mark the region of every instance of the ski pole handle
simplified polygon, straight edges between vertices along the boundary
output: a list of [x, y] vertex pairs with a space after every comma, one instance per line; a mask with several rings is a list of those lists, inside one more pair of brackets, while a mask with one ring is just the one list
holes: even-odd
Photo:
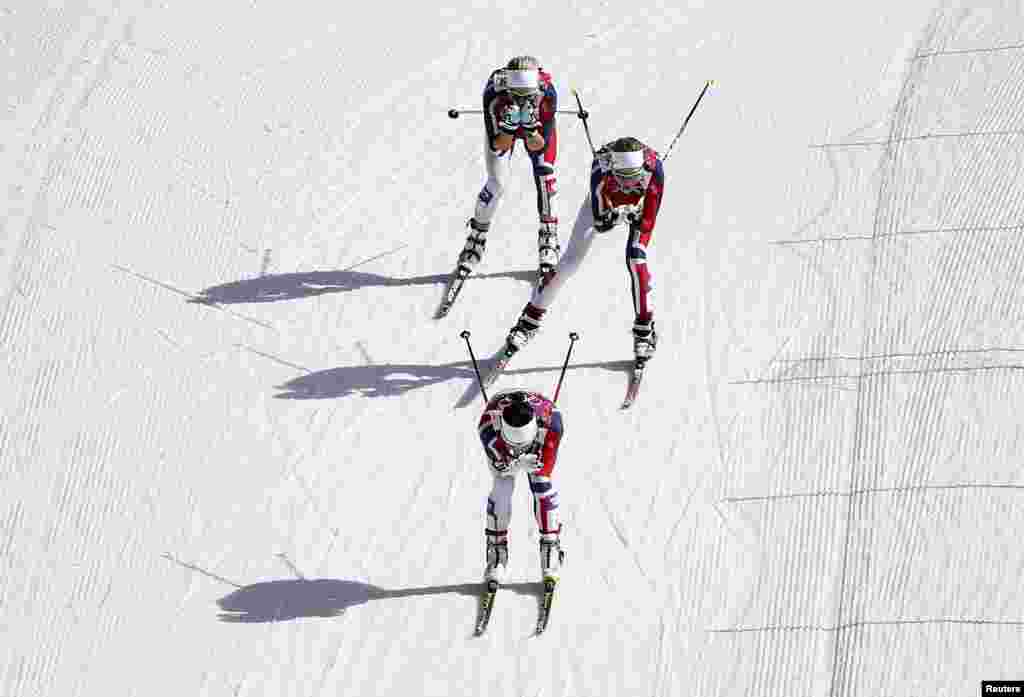
[[[452, 108], [447, 112], [449, 117], [456, 120], [461, 114], [484, 114], [483, 110], [479, 109], [460, 109]], [[554, 112], [560, 114], [569, 114], [576, 115], [578, 118], [585, 119], [590, 115], [584, 110], [571, 110], [559, 109]]]
[[562, 369], [556, 390], [553, 398], [552, 403], [557, 403], [557, 401], [570, 357], [574, 343], [579, 339], [578, 333], [573, 332], [569, 333], [570, 343]]
[[573, 93], [577, 102], [578, 107], [577, 116], [582, 120], [588, 142], [593, 155], [596, 155], [596, 150], [594, 147], [588, 124], [589, 112], [583, 108], [579, 94], [574, 88]]
[[483, 384], [482, 379], [474, 353], [470, 341], [471, 333], [467, 330], [463, 330], [459, 336], [465, 340], [478, 381], [485, 404], [489, 401]]

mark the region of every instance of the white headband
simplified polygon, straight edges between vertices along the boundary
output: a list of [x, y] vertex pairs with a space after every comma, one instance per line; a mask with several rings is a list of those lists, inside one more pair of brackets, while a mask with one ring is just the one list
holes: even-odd
[[533, 441], [537, 433], [536, 420], [532, 419], [520, 427], [515, 427], [503, 421], [501, 428], [502, 437], [511, 445], [520, 447]]
[[645, 161], [644, 153], [641, 149], [640, 151], [617, 152], [612, 151], [612, 161], [613, 169], [618, 170], [622, 170], [639, 168], [643, 166]]
[[524, 70], [506, 70], [507, 87], [513, 89], [537, 89], [539, 84], [539, 74], [537, 69], [528, 69]]

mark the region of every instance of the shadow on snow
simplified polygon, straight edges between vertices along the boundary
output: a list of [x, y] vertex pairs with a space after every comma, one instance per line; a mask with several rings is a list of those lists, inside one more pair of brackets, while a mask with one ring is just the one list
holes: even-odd
[[[482, 583], [469, 583], [400, 589], [385, 589], [359, 582], [333, 579], [289, 579], [257, 583], [242, 587], [216, 601], [221, 611], [217, 617], [223, 622], [240, 623], [264, 623], [316, 617], [328, 618], [342, 615], [348, 608], [379, 600], [449, 594], [454, 594], [477, 598], [482, 594]], [[510, 583], [501, 587], [506, 590], [540, 599], [542, 595], [542, 584], [537, 583]]]
[[[454, 379], [463, 379], [471, 382], [470, 388], [457, 403], [456, 407], [465, 406], [479, 394], [476, 375], [471, 362], [467, 360], [437, 366], [418, 364], [388, 364], [339, 367], [311, 373], [293, 379], [277, 387], [283, 391], [274, 397], [281, 399], [325, 399], [342, 397], [355, 394], [374, 397], [401, 395], [413, 389], [424, 387]], [[567, 370], [587, 368], [601, 368], [615, 372], [628, 373], [632, 368], [633, 360], [571, 364]], [[504, 375], [522, 375], [538, 373], [557, 373], [561, 370], [560, 366], [531, 368], [505, 371]], [[486, 375], [497, 356], [480, 361], [481, 372]]]
[[[450, 280], [451, 273], [404, 278], [394, 278], [370, 273], [343, 271], [321, 271], [263, 275], [255, 278], [235, 281], [207, 288], [188, 301], [192, 303], [209, 304], [255, 303], [297, 299], [339, 292], [345, 292], [367, 287], [400, 287], [420, 285], [444, 285]], [[533, 284], [536, 280], [536, 270], [524, 271], [511, 271], [473, 275], [470, 279], [506, 278]]]

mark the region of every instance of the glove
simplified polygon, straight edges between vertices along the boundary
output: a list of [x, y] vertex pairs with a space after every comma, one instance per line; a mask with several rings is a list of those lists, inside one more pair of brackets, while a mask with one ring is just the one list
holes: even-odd
[[597, 219], [594, 224], [594, 230], [598, 233], [604, 233], [610, 231], [615, 225], [614, 215], [607, 213]]
[[536, 153], [544, 150], [547, 144], [544, 138], [540, 133], [539, 130], [531, 130], [526, 133], [524, 139], [527, 150], [532, 153]]
[[519, 104], [519, 125], [527, 131], [538, 129], [540, 127], [539, 114], [539, 107], [538, 100], [530, 98], [524, 98]]
[[515, 459], [512, 464], [512, 469], [516, 469], [528, 472], [533, 472], [541, 468], [542, 464], [536, 454], [524, 454]]
[[515, 134], [520, 126], [521, 112], [518, 105], [511, 101], [499, 108], [498, 117], [498, 128], [502, 131], [509, 134]]
[[619, 223], [623, 214], [620, 208], [616, 207], [608, 210], [603, 213], [595, 223], [594, 227], [595, 231], [601, 233], [609, 231]]
[[491, 469], [495, 476], [504, 477], [514, 476], [516, 472], [514, 465], [516, 462], [503, 459], [494, 459], [488, 458], [488, 462]]

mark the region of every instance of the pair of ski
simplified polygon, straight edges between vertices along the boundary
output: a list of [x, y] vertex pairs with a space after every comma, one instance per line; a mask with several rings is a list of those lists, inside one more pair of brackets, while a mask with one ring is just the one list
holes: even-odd
[[[631, 370], [630, 378], [625, 397], [621, 405], [621, 409], [629, 409], [638, 397], [646, 365], [648, 358], [635, 357]], [[492, 369], [482, 383], [484, 388], [490, 387], [501, 373], [505, 370], [516, 352], [506, 349], [498, 358]]]
[[[457, 267], [450, 278], [435, 318], [439, 319], [446, 316], [459, 295], [466, 280], [471, 272], [461, 267]], [[638, 396], [646, 364], [647, 358], [636, 357], [634, 360], [630, 375], [630, 379], [624, 399], [621, 405], [621, 409], [627, 409], [631, 407]], [[516, 351], [506, 348], [498, 357], [490, 372], [481, 382], [482, 386], [485, 390], [492, 385], [497, 378], [507, 367]], [[538, 282], [542, 282], [544, 271], [539, 271], [539, 278]]]
[[[471, 274], [471, 271], [459, 265], [452, 273], [446, 285], [445, 291], [434, 317], [436, 319], [441, 319], [447, 315], [458, 298], [466, 281]], [[537, 270], [537, 283], [541, 283], [547, 271], [546, 267]]]
[[469, 269], [459, 266], [452, 274], [448, 282], [440, 304], [435, 315], [435, 319], [440, 319], [446, 316], [457, 299], [462, 290], [464, 284], [470, 273]]
[[[480, 605], [476, 625], [474, 631], [474, 636], [478, 637], [483, 635], [487, 628], [491, 617], [496, 596], [500, 585], [497, 581], [491, 580], [486, 583], [480, 601]], [[539, 608], [537, 621], [535, 629], [535, 636], [542, 634], [547, 627], [557, 583], [554, 578], [545, 578], [543, 582], [543, 594]]]

